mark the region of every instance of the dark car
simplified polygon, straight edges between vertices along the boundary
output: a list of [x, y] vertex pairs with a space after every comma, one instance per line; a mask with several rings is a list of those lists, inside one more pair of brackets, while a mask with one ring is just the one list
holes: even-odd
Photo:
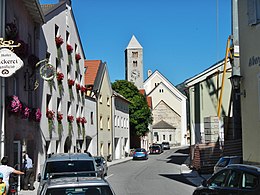
[[222, 169], [228, 165], [233, 164], [242, 164], [243, 162], [242, 157], [240, 156], [223, 156], [225, 157], [221, 157], [218, 161], [214, 167], [214, 173], [215, 173]]
[[161, 146], [157, 145], [152, 145], [151, 147], [150, 145], [149, 152], [151, 154], [161, 154], [162, 153], [162, 149]]
[[165, 150], [169, 150], [170, 148], [170, 143], [168, 142], [162, 142], [163, 149]]
[[108, 166], [107, 167], [107, 162], [103, 156], [94, 156], [94, 157], [96, 164], [97, 171], [99, 171], [99, 175], [97, 176], [103, 176], [101, 177], [107, 176]]
[[135, 150], [133, 154], [133, 160], [139, 159], [143, 159], [147, 160], [148, 159], [148, 155], [147, 151], [143, 148], [139, 148], [135, 149]]
[[232, 194], [245, 195], [259, 195], [260, 193], [260, 168], [258, 167], [248, 165], [240, 164], [231, 164], [233, 165], [229, 165], [218, 172], [212, 175], [208, 180], [203, 180], [202, 185], [197, 188], [193, 193], [193, 195], [211, 194], [218, 195]]

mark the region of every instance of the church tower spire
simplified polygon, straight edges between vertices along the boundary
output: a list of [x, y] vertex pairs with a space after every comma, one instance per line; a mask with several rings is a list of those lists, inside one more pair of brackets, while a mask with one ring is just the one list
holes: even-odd
[[143, 48], [134, 35], [133, 35], [125, 51], [125, 79], [129, 81], [134, 83], [138, 89], [142, 89], [143, 87]]

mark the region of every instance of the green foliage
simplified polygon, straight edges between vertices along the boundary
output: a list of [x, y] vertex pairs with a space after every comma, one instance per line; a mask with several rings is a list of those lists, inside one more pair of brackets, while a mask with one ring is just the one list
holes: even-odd
[[130, 128], [131, 133], [141, 136], [145, 135], [149, 130], [148, 125], [152, 123], [152, 114], [150, 109], [147, 103], [146, 98], [143, 94], [140, 93], [136, 86], [132, 83], [125, 80], [118, 80], [113, 83], [112, 84], [112, 89], [123, 96], [131, 102], [129, 106]]

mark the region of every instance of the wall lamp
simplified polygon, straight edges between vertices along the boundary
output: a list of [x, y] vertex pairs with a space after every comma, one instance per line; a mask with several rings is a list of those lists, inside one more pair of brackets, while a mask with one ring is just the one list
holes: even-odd
[[[242, 77], [243, 76], [237, 75], [233, 75], [228, 79], [230, 79], [232, 86], [232, 88], [236, 90], [240, 89], [240, 85]], [[242, 96], [243, 94], [243, 97], [246, 97], [246, 91], [244, 88], [243, 92], [239, 93], [235, 93], [237, 99], [237, 96]]]

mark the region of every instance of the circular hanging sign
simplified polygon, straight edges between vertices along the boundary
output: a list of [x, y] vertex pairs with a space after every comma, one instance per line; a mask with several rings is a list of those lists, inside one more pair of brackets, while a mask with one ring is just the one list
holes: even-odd
[[55, 71], [54, 67], [50, 64], [47, 64], [43, 65], [40, 69], [40, 74], [43, 79], [49, 81], [47, 80], [51, 80], [53, 79], [55, 75]]
[[10, 77], [12, 75], [19, 69], [24, 65], [23, 61], [13, 52], [10, 50], [6, 48], [1, 48], [0, 51], [0, 77]]

